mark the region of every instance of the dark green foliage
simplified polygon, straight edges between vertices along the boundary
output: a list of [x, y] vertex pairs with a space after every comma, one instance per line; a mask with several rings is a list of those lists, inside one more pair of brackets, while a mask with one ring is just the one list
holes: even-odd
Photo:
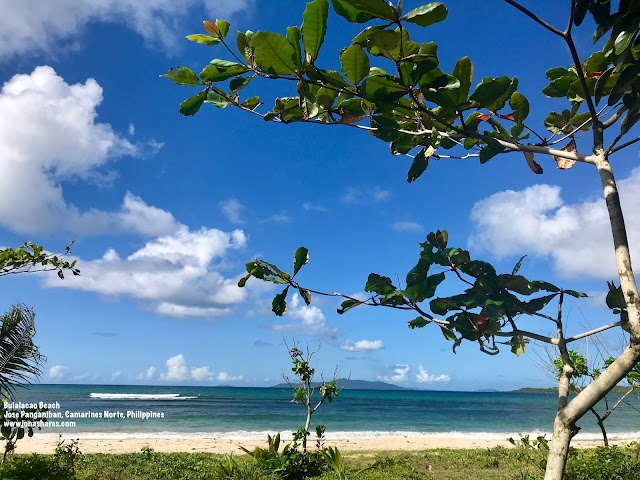
[[611, 447], [597, 447], [580, 453], [580, 455], [574, 455], [567, 464], [564, 478], [567, 480], [637, 480], [640, 469], [640, 461], [637, 450], [634, 452], [632, 448], [626, 448], [613, 446]]

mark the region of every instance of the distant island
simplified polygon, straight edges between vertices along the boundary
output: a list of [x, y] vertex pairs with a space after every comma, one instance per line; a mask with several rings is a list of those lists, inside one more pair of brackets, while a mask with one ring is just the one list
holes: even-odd
[[[403, 387], [380, 381], [353, 380], [353, 379], [340, 378], [336, 380], [336, 384], [339, 389], [343, 387], [348, 381], [347, 388], [349, 390], [412, 390], [412, 389]], [[291, 388], [287, 383], [280, 383], [269, 388], [276, 388], [280, 389], [285, 388]], [[319, 386], [320, 382], [314, 382], [313, 387]]]
[[[550, 393], [557, 394], [558, 392], [558, 387], [550, 388], [534, 388], [528, 387], [526, 388], [521, 388], [516, 390], [512, 390], [512, 392], [517, 393]], [[628, 391], [630, 387], [619, 386], [615, 386], [609, 393], [617, 395], [622, 395]], [[640, 390], [636, 390], [631, 394], [640, 395]]]

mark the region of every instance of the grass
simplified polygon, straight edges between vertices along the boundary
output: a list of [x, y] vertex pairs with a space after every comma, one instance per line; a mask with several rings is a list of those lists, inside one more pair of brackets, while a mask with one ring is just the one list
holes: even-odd
[[[281, 480], [279, 474], [260, 470], [253, 459], [246, 455], [232, 457], [206, 453], [159, 453], [147, 451], [134, 454], [90, 454], [70, 456], [52, 455], [15, 455], [0, 471], [0, 480], [148, 480], [216, 480], [220, 479], [247, 480]], [[542, 457], [538, 451], [530, 449], [497, 447], [490, 449], [454, 450], [440, 449], [411, 452], [399, 451], [344, 453], [346, 473], [342, 478], [351, 480], [413, 480], [426, 479], [449, 480], [464, 478], [483, 480], [531, 480], [542, 477], [540, 467]], [[640, 468], [637, 447], [613, 448], [607, 449], [599, 448], [587, 450], [573, 451], [567, 471], [569, 480], [612, 479], [620, 480], [635, 479]], [[335, 471], [328, 470], [313, 479], [334, 480], [341, 478]], [[367, 470], [359, 470], [373, 466]]]

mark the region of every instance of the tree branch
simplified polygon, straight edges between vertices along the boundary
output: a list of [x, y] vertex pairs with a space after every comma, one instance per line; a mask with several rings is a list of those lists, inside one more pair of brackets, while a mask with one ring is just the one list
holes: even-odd
[[587, 337], [618, 326], [622, 325], [622, 321], [617, 321], [619, 322], [612, 323], [608, 325], [597, 328], [587, 332], [582, 333], [566, 339], [566, 343], [568, 343]]
[[608, 150], [608, 155], [610, 155], [631, 145], [639, 141], [640, 141], [640, 137], [636, 137], [636, 138], [621, 145], [612, 149]]
[[553, 33], [564, 38], [565, 32], [562, 31], [551, 25], [518, 3], [513, 0], [503, 0], [522, 12], [529, 17], [539, 24]]

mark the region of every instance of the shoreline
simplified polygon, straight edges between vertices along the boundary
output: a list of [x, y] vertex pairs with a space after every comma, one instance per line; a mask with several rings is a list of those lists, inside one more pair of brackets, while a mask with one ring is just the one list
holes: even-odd
[[[108, 454], [139, 453], [143, 447], [147, 446], [158, 452], [185, 452], [190, 453], [205, 452], [219, 454], [230, 453], [243, 454], [241, 447], [251, 450], [257, 446], [266, 447], [266, 440], [256, 440], [196, 437], [174, 438], [123, 438], [119, 439], [107, 438], [82, 438], [80, 434], [79, 447], [82, 453], [104, 453]], [[389, 437], [328, 440], [324, 442], [325, 446], [337, 447], [344, 452], [378, 451], [393, 450], [416, 451], [441, 448], [454, 449], [465, 449], [492, 448], [498, 446], [514, 448], [506, 439], [436, 437], [430, 436], [394, 436]], [[33, 438], [25, 437], [18, 442], [15, 454], [53, 454], [59, 437], [40, 436], [36, 433]], [[572, 440], [572, 447], [589, 448], [602, 445], [602, 440]], [[67, 441], [77, 438], [72, 435], [62, 436]], [[612, 440], [609, 444], [623, 444], [623, 440]]]

